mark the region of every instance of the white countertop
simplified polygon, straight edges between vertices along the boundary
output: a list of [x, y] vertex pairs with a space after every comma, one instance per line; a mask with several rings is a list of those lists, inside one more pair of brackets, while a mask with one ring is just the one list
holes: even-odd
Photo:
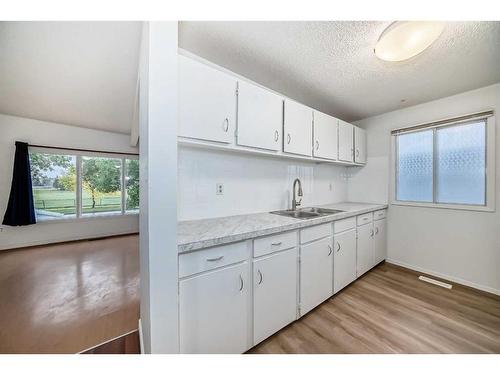
[[337, 214], [319, 217], [311, 219], [299, 219], [267, 213], [262, 213], [196, 220], [186, 221], [180, 221], [178, 224], [178, 252], [181, 253], [253, 238], [289, 230], [301, 228], [342, 219], [381, 209], [387, 208], [387, 204], [376, 204], [349, 202], [321, 205], [314, 205], [318, 207], [336, 209], [345, 211]]

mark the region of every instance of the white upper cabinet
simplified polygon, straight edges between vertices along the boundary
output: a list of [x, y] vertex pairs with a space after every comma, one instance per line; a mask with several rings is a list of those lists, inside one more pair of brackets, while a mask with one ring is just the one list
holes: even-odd
[[237, 135], [237, 144], [239, 145], [275, 151], [281, 150], [282, 140], [283, 106], [283, 101], [282, 97], [258, 86], [242, 81], [238, 81]]
[[353, 125], [339, 119], [338, 124], [338, 142], [339, 146], [338, 155], [338, 159], [342, 161], [353, 162], [354, 158], [354, 152]]
[[313, 112], [311, 108], [290, 100], [285, 100], [284, 105], [284, 146], [283, 151], [289, 153], [308, 156], [312, 156], [312, 132]]
[[354, 145], [355, 151], [354, 156], [354, 160], [356, 163], [365, 164], [366, 162], [366, 132], [365, 130], [358, 127], [354, 126]]
[[338, 119], [320, 112], [314, 111], [314, 129], [313, 156], [315, 157], [333, 160], [337, 160], [338, 156]]
[[236, 95], [237, 79], [232, 76], [187, 57], [179, 55], [179, 136], [225, 143], [232, 143], [234, 138], [236, 115]]

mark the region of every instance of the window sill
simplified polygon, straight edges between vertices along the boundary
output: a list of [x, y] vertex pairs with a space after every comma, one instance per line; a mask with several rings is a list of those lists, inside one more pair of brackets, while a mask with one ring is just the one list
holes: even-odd
[[443, 204], [416, 202], [395, 201], [391, 201], [390, 205], [401, 206], [406, 206], [428, 208], [444, 209], [459, 210], [471, 211], [482, 212], [491, 212], [489, 213], [495, 212], [495, 208], [488, 206], [463, 205], [457, 204]]
[[81, 222], [92, 221], [100, 219], [114, 219], [122, 217], [138, 216], [140, 214], [137, 212], [127, 212], [123, 214], [121, 213], [112, 213], [90, 214], [85, 214], [78, 218], [74, 217], [68, 217], [64, 218], [64, 217], [59, 218], [47, 219], [37, 219], [37, 224], [48, 224], [55, 223], [62, 224], [60, 223]]

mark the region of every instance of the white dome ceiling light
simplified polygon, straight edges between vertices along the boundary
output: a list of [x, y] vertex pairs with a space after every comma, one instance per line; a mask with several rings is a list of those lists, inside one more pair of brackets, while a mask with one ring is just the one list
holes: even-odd
[[374, 49], [376, 56], [383, 60], [396, 62], [406, 60], [419, 54], [429, 47], [441, 34], [445, 26], [445, 22], [429, 21], [399, 21], [393, 23], [383, 31]]

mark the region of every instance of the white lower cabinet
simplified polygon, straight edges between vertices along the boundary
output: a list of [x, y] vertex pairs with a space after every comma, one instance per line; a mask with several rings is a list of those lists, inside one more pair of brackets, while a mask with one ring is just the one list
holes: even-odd
[[180, 280], [179, 284], [180, 334], [180, 353], [241, 353], [249, 349], [249, 330], [250, 298], [249, 263], [246, 261], [242, 263], [218, 269], [192, 277]]
[[254, 314], [254, 346], [293, 321], [297, 318], [297, 247], [253, 260], [254, 300], [254, 304], [253, 308]]
[[358, 278], [374, 266], [374, 243], [373, 239], [374, 233], [372, 223], [368, 223], [357, 227], [357, 276]]
[[357, 275], [356, 272], [356, 232], [354, 228], [353, 229], [340, 233], [334, 235], [334, 270], [333, 275], [334, 279], [333, 286], [333, 292], [336, 293], [355, 280]]
[[332, 236], [300, 246], [300, 315], [301, 317], [333, 295], [333, 257]]
[[373, 223], [374, 231], [374, 264], [378, 264], [387, 258], [387, 248], [386, 223], [386, 219], [379, 220], [375, 220]]

